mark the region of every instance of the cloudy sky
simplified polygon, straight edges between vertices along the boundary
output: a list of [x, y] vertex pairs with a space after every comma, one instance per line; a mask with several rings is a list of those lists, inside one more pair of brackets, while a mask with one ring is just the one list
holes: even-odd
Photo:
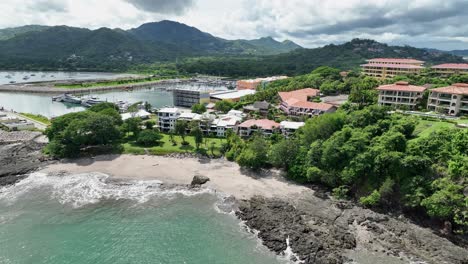
[[31, 24], [54, 25], [64, 25], [93, 28], [105, 27], [129, 29], [146, 22], [159, 21], [165, 19], [174, 20], [191, 25], [217, 36], [229, 39], [243, 38], [250, 39], [265, 36], [271, 36], [279, 40], [290, 39], [306, 47], [316, 47], [331, 43], [341, 43], [357, 37], [362, 38], [369, 38], [388, 43], [401, 45], [406, 44], [418, 47], [426, 47], [444, 49], [468, 49], [468, 0], [348, 0], [344, 1], [332, 0], [153, 0], [0, 0], [0, 8], [3, 12], [0, 18], [0, 28], [11, 27]]

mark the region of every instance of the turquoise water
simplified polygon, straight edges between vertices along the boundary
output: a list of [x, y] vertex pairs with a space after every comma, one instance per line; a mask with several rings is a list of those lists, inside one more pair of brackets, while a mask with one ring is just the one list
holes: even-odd
[[246, 231], [233, 215], [219, 212], [216, 208], [219, 199], [209, 192], [197, 193], [182, 189], [163, 190], [157, 181], [141, 182], [128, 182], [124, 185], [106, 182], [107, 176], [102, 174], [86, 174], [58, 177], [49, 177], [43, 174], [34, 174], [27, 179], [12, 187], [8, 187], [0, 190], [0, 263], [116, 263], [217, 263], [236, 264], [255, 263], [262, 264], [287, 263], [284, 259], [279, 258], [259, 244], [254, 235]]
[[[38, 114], [50, 117], [54, 117], [73, 112], [85, 110], [82, 106], [70, 104], [66, 104], [59, 102], [51, 102], [52, 95], [44, 94], [35, 94], [0, 92], [0, 108], [3, 107], [8, 110], [12, 110], [19, 112]], [[146, 88], [136, 89], [132, 91], [125, 91], [121, 90], [96, 93], [83, 94], [82, 96], [96, 96], [102, 100], [111, 102], [115, 102], [120, 100], [134, 103], [142, 101], [146, 101], [156, 108], [160, 108], [173, 105], [173, 95], [171, 89], [175, 87], [187, 89], [198, 89], [206, 86], [195, 83], [187, 84], [166, 84], [156, 85]], [[220, 86], [210, 87], [215, 90], [223, 90], [227, 87]]]

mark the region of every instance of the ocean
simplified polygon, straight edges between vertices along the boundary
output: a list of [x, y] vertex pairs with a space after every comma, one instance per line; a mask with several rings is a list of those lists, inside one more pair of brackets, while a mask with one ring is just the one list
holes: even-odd
[[0, 188], [0, 264], [46, 263], [50, 264], [79, 263], [123, 264], [128, 263], [173, 263], [202, 264], [213, 263], [240, 264], [253, 263], [260, 264], [289, 263], [286, 256], [278, 256], [264, 247], [253, 233], [249, 231], [233, 214], [220, 211], [217, 206], [221, 201], [220, 197], [208, 190], [196, 192], [182, 188], [164, 189], [158, 181], [135, 181], [119, 182], [109, 181], [107, 175], [97, 173], [62, 176], [50, 176], [35, 172], [31, 176], [13, 186]]

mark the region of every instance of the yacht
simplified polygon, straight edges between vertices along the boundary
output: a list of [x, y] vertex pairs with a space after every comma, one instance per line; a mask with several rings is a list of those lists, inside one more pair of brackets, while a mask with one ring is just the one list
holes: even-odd
[[83, 101], [79, 98], [71, 94], [70, 94], [67, 93], [62, 95], [53, 97], [52, 98], [53, 101], [69, 103], [74, 104], [81, 104], [82, 102]]
[[94, 97], [91, 97], [87, 99], [82, 100], [81, 104], [86, 107], [90, 107], [97, 104], [105, 102], [105, 101], [100, 100], [96, 97], [92, 96]]

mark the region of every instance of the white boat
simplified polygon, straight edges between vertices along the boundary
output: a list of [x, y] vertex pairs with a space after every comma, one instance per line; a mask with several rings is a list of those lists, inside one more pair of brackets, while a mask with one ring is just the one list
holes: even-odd
[[86, 107], [90, 107], [97, 104], [105, 102], [105, 101], [100, 100], [96, 97], [92, 96], [94, 97], [91, 97], [87, 99], [83, 99], [81, 103], [81, 105], [85, 106]]
[[52, 97], [52, 101], [62, 102], [74, 104], [81, 104], [82, 102], [83, 101], [79, 98], [71, 94], [63, 94], [63, 95]]
[[28, 76], [25, 76], [24, 75], [23, 80], [27, 80], [31, 77]]

